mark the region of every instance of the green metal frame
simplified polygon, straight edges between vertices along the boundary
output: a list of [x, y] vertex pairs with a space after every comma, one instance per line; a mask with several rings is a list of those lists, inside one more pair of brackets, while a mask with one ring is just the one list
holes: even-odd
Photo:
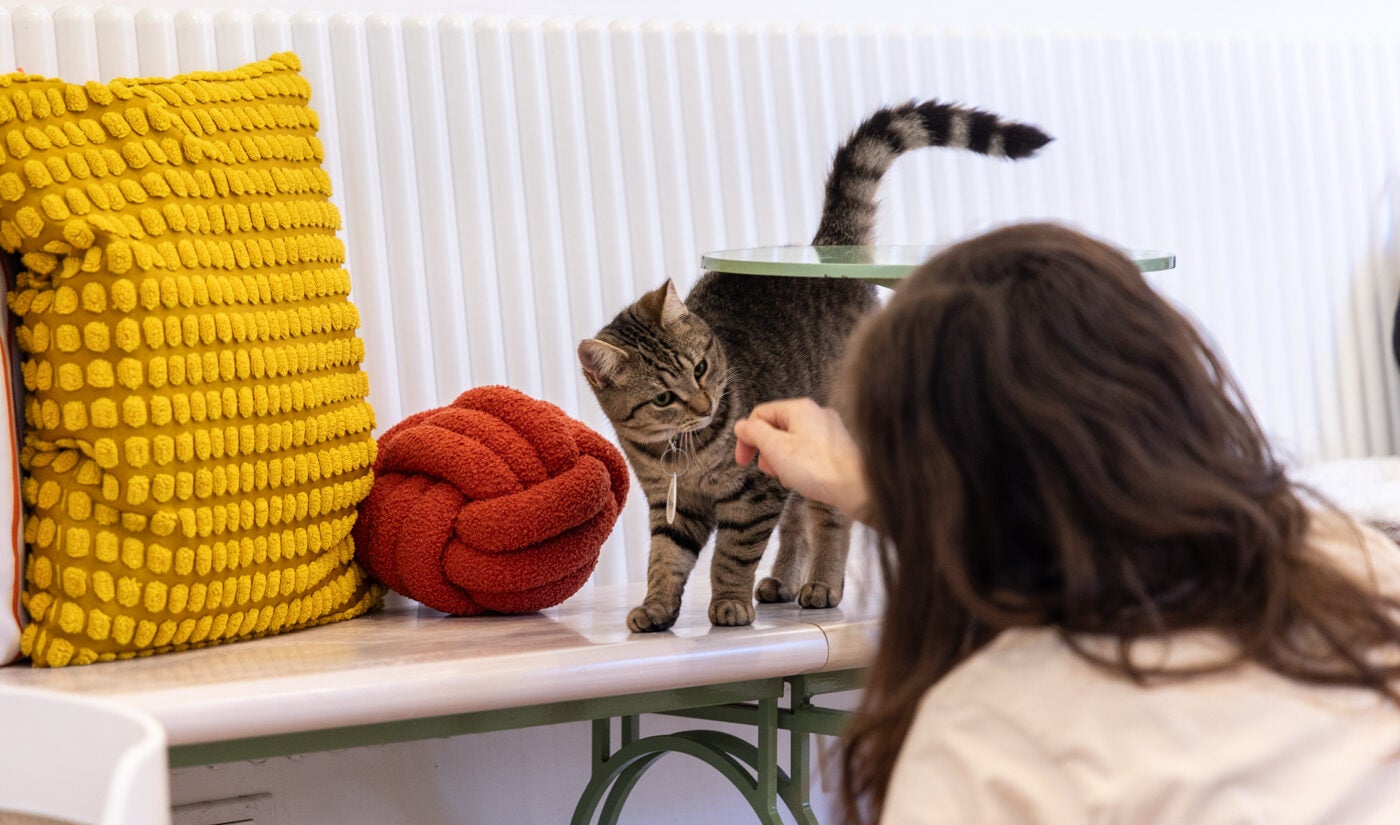
[[[810, 759], [812, 734], [839, 735], [850, 713], [813, 705], [813, 697], [859, 687], [859, 670], [787, 678], [789, 706], [781, 708], [777, 697], [764, 697], [752, 702], [719, 704], [662, 711], [667, 715], [755, 726], [757, 745], [730, 734], [711, 730], [692, 730], [642, 738], [637, 714], [621, 716], [620, 748], [612, 750], [612, 718], [593, 720], [593, 774], [571, 818], [571, 825], [592, 825], [596, 813], [598, 825], [616, 825], [627, 799], [644, 773], [666, 753], [683, 753], [710, 765], [738, 789], [763, 825], [782, 825], [777, 803], [780, 798], [799, 825], [819, 825], [810, 803], [811, 778]], [[789, 731], [790, 774], [777, 766], [778, 730]]]
[[[667, 753], [684, 753], [713, 767], [742, 793], [761, 823], [779, 825], [778, 800], [782, 801], [799, 825], [818, 825], [810, 804], [810, 737], [815, 734], [840, 735], [849, 713], [813, 705], [815, 696], [858, 688], [860, 679], [859, 669], [782, 678], [773, 678], [532, 706], [170, 747], [169, 764], [174, 768], [350, 748], [579, 721], [592, 721], [592, 776], [573, 814], [572, 825], [589, 825], [601, 807], [600, 825], [616, 825], [625, 801], [647, 770]], [[756, 744], [720, 731], [700, 729], [642, 738], [639, 717], [643, 714], [661, 714], [755, 727]], [[778, 730], [788, 730], [791, 775], [778, 767]], [[612, 751], [612, 719], [620, 719], [620, 747]]]

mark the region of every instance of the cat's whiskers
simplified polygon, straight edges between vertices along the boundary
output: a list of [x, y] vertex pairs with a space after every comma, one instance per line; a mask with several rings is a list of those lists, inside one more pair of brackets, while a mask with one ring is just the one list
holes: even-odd
[[733, 396], [733, 389], [752, 389], [753, 381], [736, 375], [737, 369], [731, 368], [726, 371], [715, 400], [714, 410], [717, 411], [727, 395], [731, 396], [731, 401], [735, 400]]
[[732, 367], [727, 369], [722, 380], [722, 386], [726, 388], [732, 384], [742, 384], [751, 385], [753, 381], [742, 376], [737, 368]]
[[722, 382], [718, 397], [721, 398], [733, 388], [748, 390], [752, 389], [755, 383], [753, 379], [745, 377], [739, 374], [737, 368], [730, 368], [726, 373]]
[[677, 430], [673, 432], [670, 442], [677, 450], [693, 462], [696, 454], [694, 446], [695, 430], [691, 429], [689, 430]]

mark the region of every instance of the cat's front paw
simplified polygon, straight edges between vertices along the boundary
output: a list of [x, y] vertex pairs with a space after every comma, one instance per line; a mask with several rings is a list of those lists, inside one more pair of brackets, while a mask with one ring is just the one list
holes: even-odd
[[784, 603], [793, 601], [794, 595], [790, 588], [777, 578], [767, 577], [760, 581], [755, 590], [755, 596], [760, 603]]
[[656, 632], [666, 630], [673, 625], [678, 615], [678, 606], [670, 607], [660, 602], [648, 600], [630, 612], [627, 619], [627, 627], [633, 632]]
[[711, 601], [709, 609], [709, 617], [712, 625], [721, 626], [746, 626], [752, 624], [755, 614], [752, 602], [747, 599], [718, 598]]
[[803, 608], [819, 609], [836, 607], [840, 603], [842, 596], [842, 588], [831, 586], [821, 582], [809, 582], [802, 587], [797, 598], [798, 604]]

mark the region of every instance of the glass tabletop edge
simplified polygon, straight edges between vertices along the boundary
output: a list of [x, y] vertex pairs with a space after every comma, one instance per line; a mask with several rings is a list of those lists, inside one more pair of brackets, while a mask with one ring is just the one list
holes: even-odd
[[[873, 280], [889, 280], [901, 278], [922, 264], [911, 262], [782, 261], [763, 259], [778, 250], [793, 251], [818, 248], [807, 246], [782, 246], [722, 250], [704, 253], [700, 256], [702, 270], [726, 274], [770, 276], [859, 278]], [[1165, 251], [1122, 248], [1121, 252], [1133, 262], [1141, 272], [1155, 272], [1175, 269], [1177, 255]], [[929, 249], [928, 258], [937, 252], [934, 248], [915, 245], [866, 246], [871, 250], [911, 248]]]

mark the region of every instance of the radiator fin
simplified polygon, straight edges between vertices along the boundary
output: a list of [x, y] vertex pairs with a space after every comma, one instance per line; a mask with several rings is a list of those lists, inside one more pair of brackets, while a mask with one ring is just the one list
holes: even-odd
[[[1008, 221], [1061, 220], [1127, 246], [1166, 249], [1178, 255], [1178, 268], [1149, 277], [1217, 342], [1267, 431], [1294, 462], [1394, 453], [1400, 443], [1400, 384], [1389, 351], [1391, 314], [1400, 288], [1399, 45], [1392, 35], [1050, 33], [962, 29], [731, 25], [623, 20], [379, 15], [24, 6], [0, 12], [0, 63], [77, 81], [233, 67], [281, 49], [297, 50], [313, 85], [346, 241], [380, 428], [477, 385], [505, 383], [549, 401], [612, 436], [576, 367], [574, 347], [637, 295], [671, 277], [686, 288], [698, 277], [698, 254], [715, 248], [808, 242], [818, 219], [822, 183], [833, 149], [864, 115], [881, 105], [927, 96], [960, 101], [1040, 124], [1058, 138], [1038, 159], [1009, 165], [953, 152], [920, 152], [899, 161], [882, 191], [881, 241], [893, 243], [946, 242]], [[606, 547], [597, 582], [644, 579], [647, 539], [645, 508], [638, 494]]]

